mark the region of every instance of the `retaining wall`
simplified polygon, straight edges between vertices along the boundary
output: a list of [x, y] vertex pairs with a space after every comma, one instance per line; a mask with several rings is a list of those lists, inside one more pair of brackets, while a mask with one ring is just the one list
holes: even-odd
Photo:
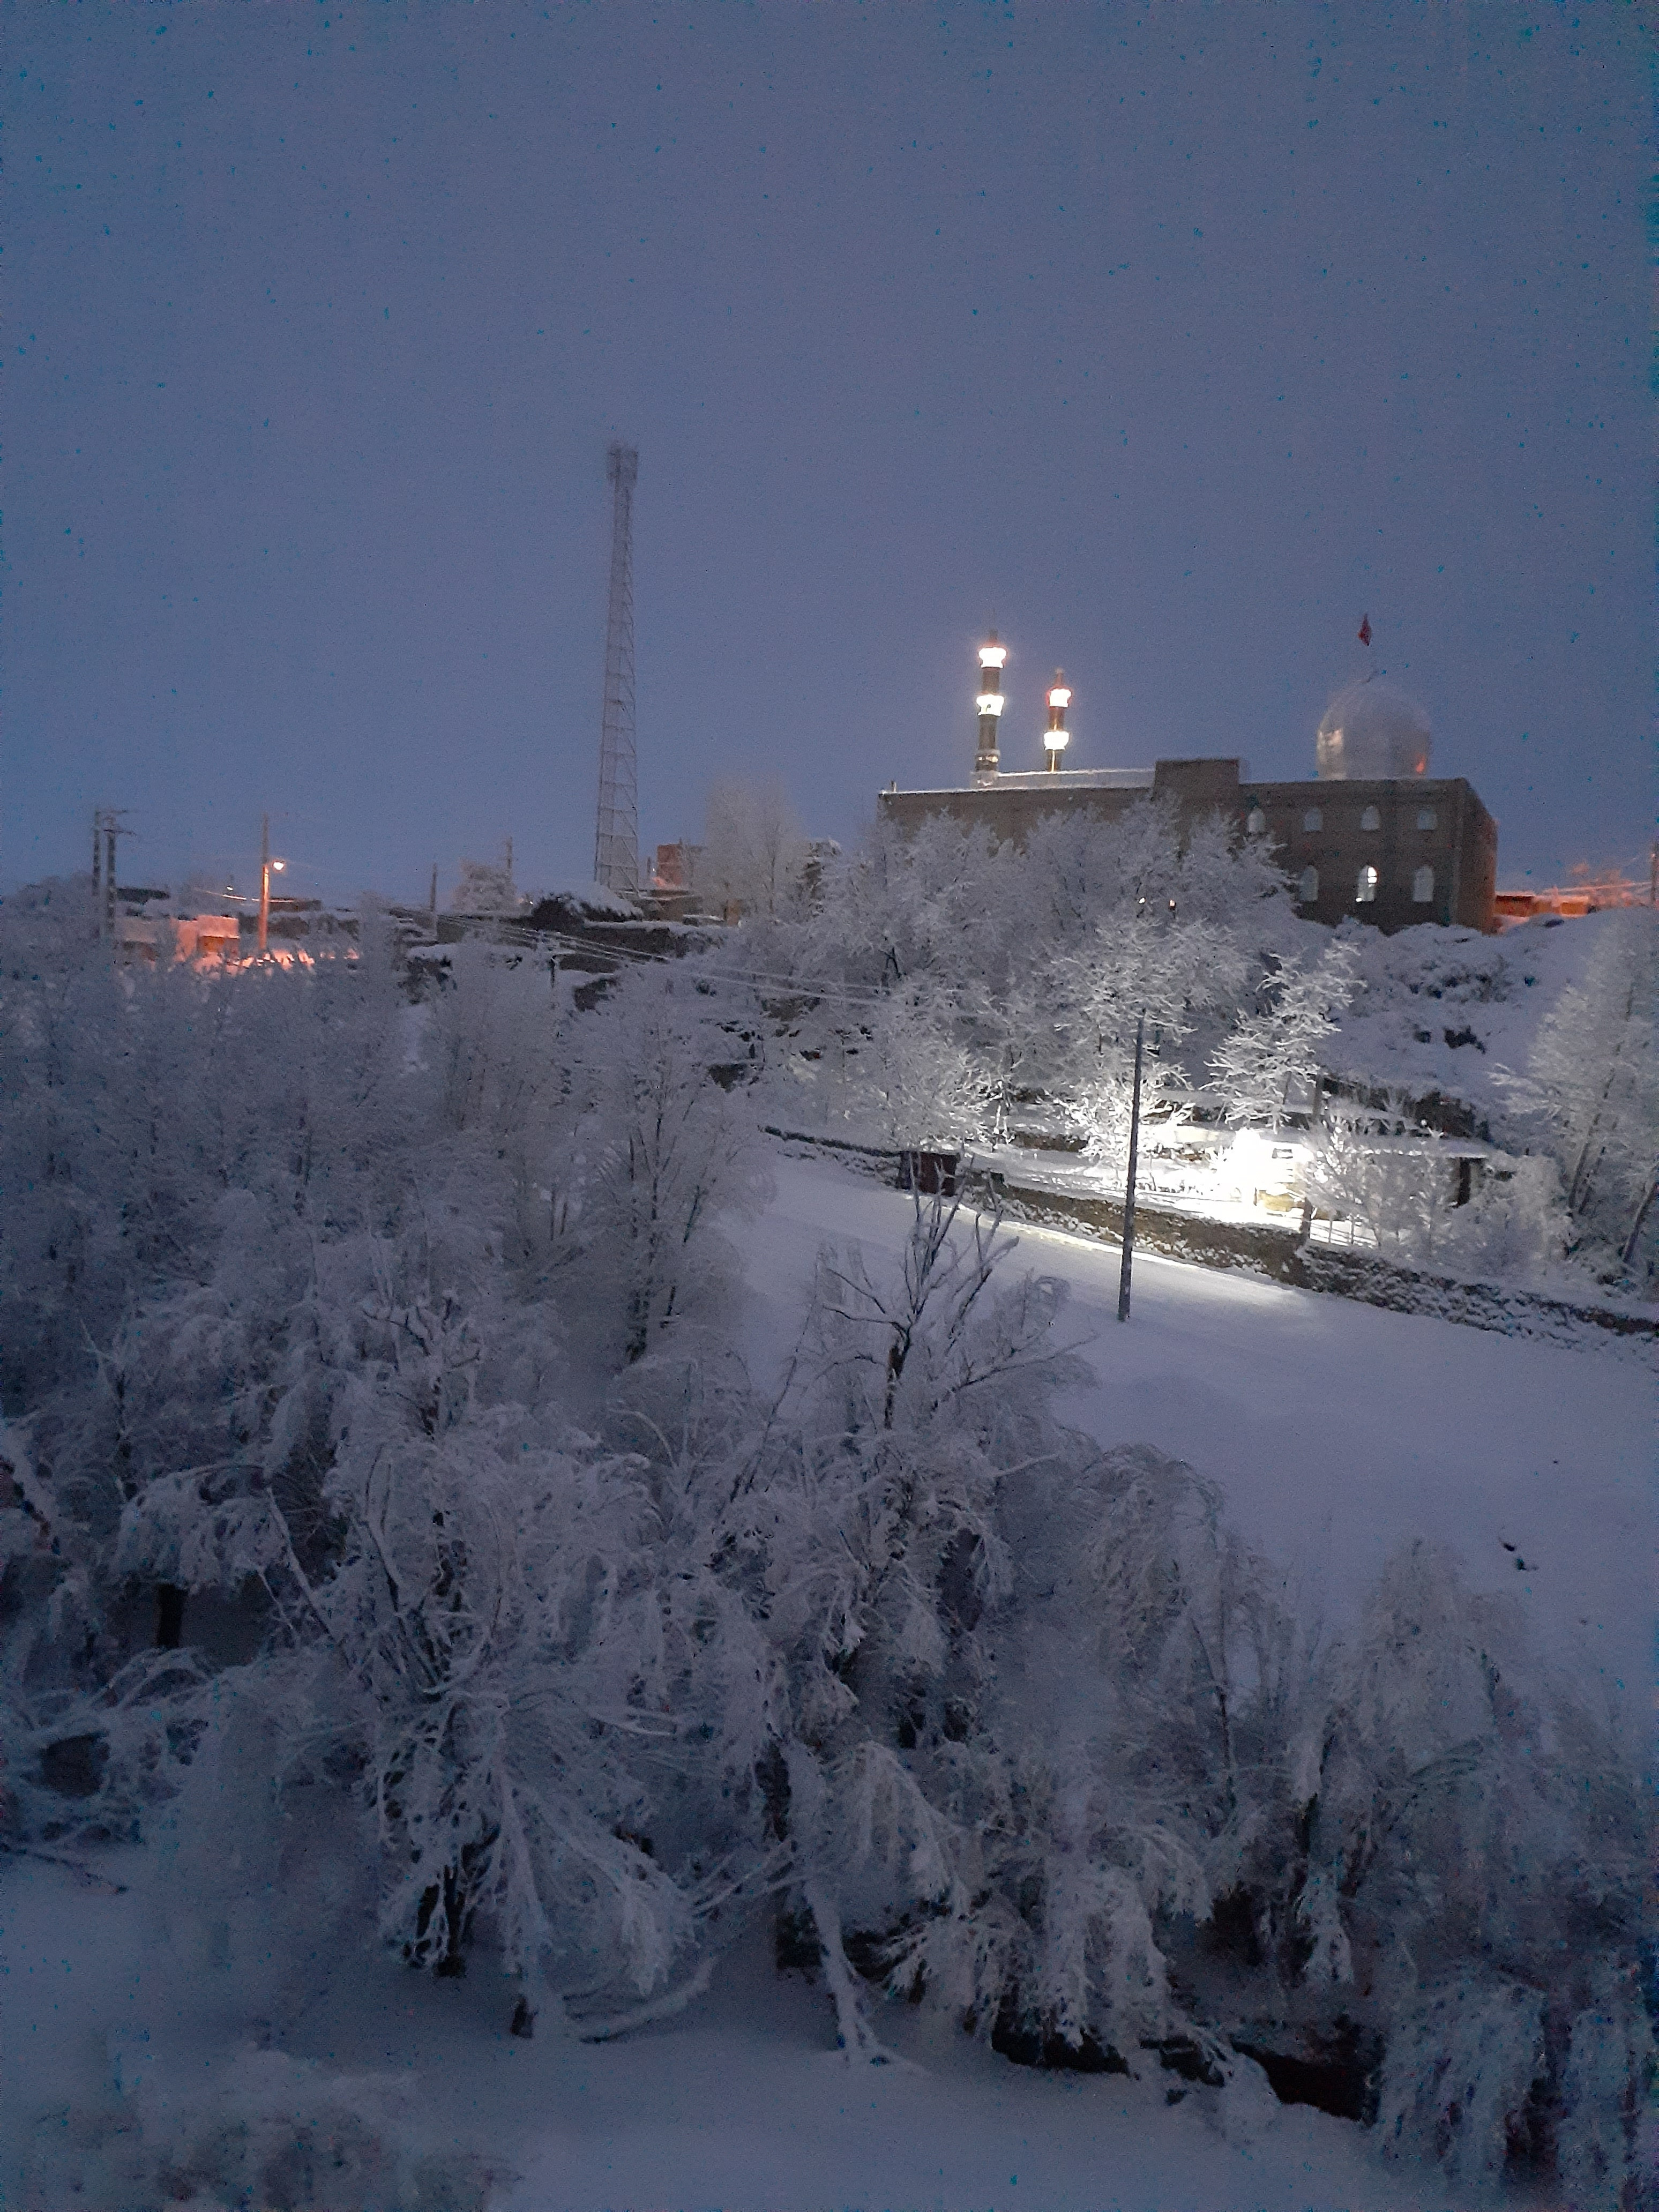
[[[1174, 1211], [1137, 1198], [1136, 1248], [1206, 1267], [1242, 1269], [1290, 1285], [1503, 1333], [1582, 1343], [1586, 1328], [1651, 1341], [1659, 1340], [1659, 1316], [1595, 1304], [1561, 1300], [1528, 1291], [1436, 1276], [1404, 1267], [1375, 1254], [1304, 1243], [1298, 1228], [1223, 1221]], [[1051, 1189], [1018, 1181], [1018, 1173], [980, 1164], [963, 1169], [957, 1184], [966, 1199], [999, 1205], [1005, 1216], [1116, 1244], [1122, 1234], [1122, 1201], [1109, 1196]], [[768, 1127], [769, 1134], [841, 1155], [847, 1164], [896, 1183], [900, 1154], [894, 1150]]]

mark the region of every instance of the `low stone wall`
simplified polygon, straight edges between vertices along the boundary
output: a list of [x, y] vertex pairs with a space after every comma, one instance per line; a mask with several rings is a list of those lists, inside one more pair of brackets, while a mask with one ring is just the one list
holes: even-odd
[[[1136, 1247], [1204, 1267], [1246, 1269], [1292, 1286], [1332, 1294], [1395, 1310], [1433, 1316], [1501, 1333], [1581, 1342], [1586, 1328], [1650, 1341], [1659, 1340], [1659, 1319], [1613, 1308], [1557, 1299], [1527, 1291], [1426, 1274], [1399, 1266], [1378, 1255], [1304, 1243], [1298, 1230], [1224, 1222], [1174, 1212], [1136, 1200]], [[1107, 1197], [1055, 1191], [1018, 1183], [993, 1170], [963, 1180], [970, 1194], [976, 1185], [1010, 1217], [1118, 1243], [1122, 1232], [1122, 1203]]]
[[[1138, 1197], [1135, 1212], [1137, 1249], [1210, 1267], [1241, 1268], [1289, 1284], [1304, 1285], [1297, 1231], [1264, 1224], [1229, 1223], [1164, 1209]], [[963, 1180], [966, 1187], [1000, 1204], [1009, 1217], [1085, 1233], [1114, 1243], [1121, 1243], [1122, 1201], [1105, 1195], [1065, 1192], [1021, 1184], [993, 1170]]]
[[[1535, 1292], [1419, 1273], [1371, 1253], [1304, 1243], [1298, 1228], [1223, 1221], [1182, 1212], [1137, 1199], [1136, 1248], [1194, 1265], [1249, 1272], [1286, 1285], [1505, 1334], [1582, 1344], [1586, 1328], [1650, 1341], [1659, 1340], [1659, 1317], [1553, 1298]], [[1122, 1202], [1103, 1194], [1068, 1192], [1023, 1183], [1006, 1171], [977, 1165], [963, 1170], [957, 1186], [969, 1202], [995, 1203], [1011, 1221], [1024, 1221], [1117, 1245], [1122, 1234]], [[769, 1127], [766, 1133], [788, 1142], [836, 1153], [848, 1164], [896, 1184], [900, 1161], [898, 1151]]]

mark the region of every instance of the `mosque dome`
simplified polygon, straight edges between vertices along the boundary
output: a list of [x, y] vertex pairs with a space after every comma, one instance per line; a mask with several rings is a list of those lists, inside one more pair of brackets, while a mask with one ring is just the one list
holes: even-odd
[[1431, 728], [1426, 711], [1414, 701], [1375, 676], [1353, 682], [1333, 697], [1319, 726], [1316, 738], [1316, 771], [1319, 778], [1332, 780], [1407, 779], [1428, 774], [1431, 750]]

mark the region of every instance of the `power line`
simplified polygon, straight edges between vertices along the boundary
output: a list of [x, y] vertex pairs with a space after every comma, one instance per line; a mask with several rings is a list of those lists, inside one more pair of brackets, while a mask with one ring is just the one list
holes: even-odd
[[[817, 1000], [874, 1007], [886, 1002], [888, 994], [876, 988], [866, 992], [855, 987], [838, 987], [797, 976], [750, 970], [731, 974], [693, 969], [708, 981], [737, 985], [767, 984]], [[643, 948], [596, 944], [591, 940], [551, 929], [525, 927], [520, 941], [526, 951], [540, 945], [641, 964], [656, 964], [682, 969], [686, 956], [654, 952]]]

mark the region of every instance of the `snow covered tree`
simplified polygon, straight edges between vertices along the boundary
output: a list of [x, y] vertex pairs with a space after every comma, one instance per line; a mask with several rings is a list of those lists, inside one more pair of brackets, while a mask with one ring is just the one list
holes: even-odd
[[808, 848], [800, 823], [779, 779], [775, 776], [759, 784], [727, 781], [715, 784], [708, 796], [703, 844], [696, 865], [696, 891], [716, 911], [736, 910], [769, 921], [787, 913], [799, 898]]
[[859, 1026], [849, 1117], [900, 1147], [957, 1149], [973, 1144], [986, 1133], [991, 1085], [968, 1044], [961, 1040], [946, 990], [895, 986], [876, 1004]]
[[[1607, 1720], [1544, 1678], [1512, 1605], [1467, 1589], [1452, 1560], [1419, 1542], [1390, 1562], [1356, 1632], [1330, 1654], [1321, 1701], [1309, 1705], [1290, 1765], [1303, 1851], [1292, 1866], [1304, 1977], [1374, 1994], [1387, 2045], [1378, 2124], [1387, 2148], [1439, 2158], [1468, 2185], [1497, 2178], [1537, 2116], [1581, 2111], [1582, 2087], [1562, 2070], [1571, 2024], [1608, 1989], [1604, 1974], [1633, 1970], [1640, 1939], [1644, 1823], [1636, 1779]], [[1612, 2093], [1614, 2112], [1630, 2112], [1650, 2047], [1626, 2026], [1615, 2068], [1634, 2069]], [[1636, 2154], [1621, 2118], [1611, 2122], [1624, 2159]]]
[[1566, 988], [1540, 1026], [1529, 1056], [1520, 1101], [1543, 1125], [1564, 1177], [1566, 1203], [1579, 1238], [1597, 1241], [1628, 1268], [1646, 1249], [1650, 1272], [1656, 1188], [1659, 1183], [1659, 923], [1650, 911], [1629, 909], [1601, 918], [1600, 938], [1582, 984]]
[[501, 861], [492, 862], [463, 858], [451, 901], [452, 908], [457, 913], [477, 915], [517, 916], [527, 910], [531, 902], [519, 891], [514, 878], [511, 840], [507, 841]]
[[691, 975], [650, 969], [628, 975], [594, 1014], [580, 1019], [572, 1035], [574, 1118], [568, 1164], [550, 1163], [550, 1212], [557, 1217], [565, 1259], [580, 1255], [583, 1310], [612, 1334], [627, 1362], [641, 1358], [672, 1322], [696, 1317], [699, 1304], [720, 1281], [726, 1255], [715, 1224], [723, 1210], [753, 1210], [769, 1189], [750, 1115], [712, 1076], [712, 1068], [731, 1064], [732, 1038], [714, 1018], [719, 1007]]
[[1349, 945], [1336, 939], [1310, 964], [1288, 959], [1259, 989], [1255, 1010], [1244, 1013], [1209, 1057], [1209, 1071], [1225, 1101], [1228, 1120], [1280, 1127], [1287, 1112], [1310, 1110], [1322, 1069], [1321, 1048], [1337, 1028], [1333, 1016], [1346, 1004], [1353, 988], [1354, 956]]
[[1000, 1244], [994, 1225], [965, 1219], [946, 1201], [919, 1200], [901, 1276], [878, 1281], [854, 1255], [824, 1255], [805, 1340], [769, 1439], [733, 1497], [734, 1533], [768, 1591], [769, 1630], [784, 1669], [788, 1702], [780, 1723], [777, 1819], [791, 1842], [800, 1894], [815, 1925], [846, 2048], [869, 2052], [874, 2043], [847, 1958], [849, 1934], [901, 1930], [916, 1916], [966, 1912], [973, 1893], [974, 1820], [982, 1766], [975, 1716], [989, 1684], [984, 1624], [1006, 1593], [1009, 1557], [995, 1518], [998, 1487], [1049, 1439], [1042, 1408], [1045, 1383], [1066, 1375], [1072, 1355], [1054, 1336], [1055, 1299], [1036, 1282], [993, 1287]]

